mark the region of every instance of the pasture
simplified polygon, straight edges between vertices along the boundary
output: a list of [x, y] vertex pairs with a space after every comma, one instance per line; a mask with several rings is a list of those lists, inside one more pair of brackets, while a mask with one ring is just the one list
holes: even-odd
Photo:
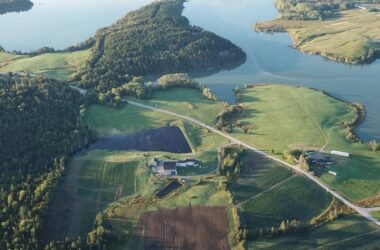
[[186, 115], [201, 121], [207, 124], [212, 125], [216, 122], [216, 117], [219, 112], [223, 109], [224, 105], [223, 101], [218, 101], [210, 100], [202, 95], [201, 91], [197, 89], [185, 88], [175, 88], [171, 89], [168, 89], [164, 91], [159, 91], [155, 92], [152, 99], [148, 100], [138, 100], [131, 98], [133, 101], [137, 101], [151, 106], [175, 112], [179, 114]]
[[[52, 208], [48, 216], [48, 224], [45, 229], [51, 240], [64, 239], [66, 235], [70, 236], [85, 235], [92, 227], [96, 214], [102, 211], [113, 202], [118, 200], [122, 197], [146, 190], [148, 181], [150, 177], [150, 171], [145, 167], [146, 159], [142, 154], [110, 152], [101, 152], [95, 151], [81, 157], [77, 157], [73, 160], [66, 177], [52, 203]], [[66, 215], [63, 219], [62, 215]]]
[[310, 219], [320, 214], [328, 207], [332, 200], [328, 194], [318, 186], [305, 178], [301, 176], [295, 176], [282, 184], [257, 196], [241, 206], [241, 213], [244, 226], [253, 230], [258, 230], [262, 228], [278, 227], [282, 221], [291, 220], [297, 220], [307, 224]]
[[284, 167], [277, 164], [267, 159], [252, 152], [247, 152], [244, 158], [242, 171], [236, 181], [231, 184], [230, 189], [234, 197], [234, 200], [238, 203], [246, 201], [251, 198], [280, 183], [281, 182], [286, 180], [292, 176], [292, 172]]
[[284, 85], [263, 85], [241, 90], [241, 103], [245, 109], [245, 116], [241, 119], [241, 123], [255, 128], [248, 135], [239, 130], [235, 129], [233, 135], [246, 142], [264, 151], [280, 154], [288, 149], [304, 149], [308, 148], [321, 149], [325, 151], [337, 150], [351, 153], [350, 159], [340, 157], [336, 158], [338, 164], [330, 168], [337, 173], [337, 177], [330, 175], [324, 175], [320, 178], [350, 200], [359, 200], [376, 195], [380, 190], [380, 184], [378, 180], [380, 176], [380, 156], [378, 152], [374, 152], [366, 145], [359, 142], [352, 142], [346, 138], [347, 130], [343, 127], [343, 123], [353, 121], [357, 115], [356, 108], [326, 95], [322, 92], [303, 87], [295, 87]]
[[34, 56], [20, 56], [12, 54], [6, 53], [0, 53], [0, 72], [6, 73], [7, 72], [19, 72], [40, 75], [61, 80], [70, 80], [73, 74], [79, 71], [84, 68], [87, 59], [89, 55], [89, 50], [82, 50], [84, 51], [69, 52], [65, 52], [47, 53]]
[[279, 30], [289, 32], [293, 40], [293, 46], [305, 53], [315, 54], [324, 56], [334, 60], [349, 63], [361, 63], [373, 61], [380, 52], [380, 43], [378, 42], [380, 38], [380, 16], [376, 13], [371, 13], [366, 10], [354, 9], [355, 10], [344, 11], [340, 13], [340, 17], [323, 21], [306, 21], [286, 20], [278, 19], [257, 24], [256, 29], [263, 31], [275, 31]]
[[371, 223], [358, 215], [346, 215], [334, 221], [327, 223], [305, 235], [299, 236], [286, 236], [275, 239], [271, 238], [262, 238], [248, 243], [248, 249], [252, 248], [257, 249], [315, 249], [313, 248], [322, 249], [345, 249], [359, 247], [362, 249], [374, 249], [374, 247], [380, 243], [379, 237], [380, 235], [380, 231]]

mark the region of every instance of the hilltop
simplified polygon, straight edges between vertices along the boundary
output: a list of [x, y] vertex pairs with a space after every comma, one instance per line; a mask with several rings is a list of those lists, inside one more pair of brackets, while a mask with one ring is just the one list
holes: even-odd
[[95, 43], [92, 48], [90, 57], [85, 72], [82, 77], [82, 81], [86, 87], [92, 87], [96, 85], [98, 89], [104, 90], [126, 82], [130, 76], [162, 75], [166, 73], [217, 70], [243, 62], [246, 57], [245, 53], [231, 42], [199, 27], [190, 25], [189, 20], [182, 15], [184, 0], [168, 0], [155, 2], [136, 11], [131, 12], [111, 26], [99, 30], [95, 36]]

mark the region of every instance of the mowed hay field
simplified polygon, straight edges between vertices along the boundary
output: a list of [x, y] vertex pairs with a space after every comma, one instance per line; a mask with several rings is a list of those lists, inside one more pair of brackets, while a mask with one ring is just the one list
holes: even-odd
[[203, 96], [200, 90], [188, 88], [174, 88], [163, 91], [159, 91], [155, 92], [151, 100], [140, 100], [132, 99], [130, 100], [141, 102], [150, 106], [159, 108], [171, 111], [191, 117], [210, 125], [214, 125], [216, 121], [216, 117], [221, 110], [222, 110], [224, 106], [224, 102], [211, 100]]
[[282, 221], [291, 220], [296, 220], [308, 223], [310, 219], [322, 213], [330, 205], [332, 198], [321, 188], [312, 182], [301, 176], [296, 176], [272, 189], [263, 192], [261, 195], [249, 200], [248, 202], [241, 205], [241, 214], [244, 226], [254, 231], [258, 231], [262, 228], [267, 229], [273, 226], [278, 227]]
[[233, 195], [235, 202], [239, 203], [244, 202], [250, 199], [272, 187], [279, 184], [284, 181], [293, 176], [292, 172], [288, 169], [270, 160], [251, 151], [247, 151], [244, 157], [243, 166], [242, 172], [236, 180], [230, 186], [231, 191]]
[[69, 80], [72, 75], [85, 67], [86, 61], [89, 55], [89, 50], [82, 50], [84, 51], [69, 52], [65, 52], [47, 53], [34, 56], [20, 56], [12, 54], [6, 53], [0, 53], [0, 72], [6, 73], [7, 72], [19, 72], [35, 74], [57, 79], [62, 80]]
[[[77, 197], [83, 205], [81, 220], [81, 232], [85, 234], [92, 226], [97, 213], [102, 211], [112, 203], [123, 197], [133, 194], [145, 189], [151, 173], [146, 167], [147, 160], [143, 155], [139, 154], [115, 152], [110, 152], [104, 157], [102, 152], [95, 151], [80, 159], [81, 163], [81, 167], [77, 185]], [[95, 159], [100, 156], [100, 159]]]
[[336, 177], [326, 174], [320, 178], [353, 202], [375, 195], [380, 192], [380, 153], [371, 151], [367, 145], [360, 143], [354, 143], [346, 138], [347, 131], [343, 126], [343, 122], [352, 122], [357, 115], [355, 108], [345, 103], [330, 97], [319, 91], [303, 87], [296, 87], [285, 85], [263, 85], [241, 90], [241, 103], [245, 108], [245, 116], [241, 119], [241, 123], [255, 127], [250, 134], [245, 134], [240, 130], [234, 129], [233, 135], [255, 147], [268, 152], [275, 151], [278, 155], [286, 150], [297, 148], [302, 149], [309, 148], [322, 149], [326, 151], [337, 150], [351, 153], [351, 158], [336, 158], [338, 164], [330, 168], [337, 173]]
[[105, 135], [124, 135], [150, 129], [164, 127], [169, 125], [176, 120], [175, 117], [145, 109], [131, 105], [127, 105], [120, 109], [99, 105], [93, 105], [86, 111], [85, 119], [86, 123], [97, 132], [100, 136]]
[[47, 221], [49, 221], [44, 230], [44, 235], [48, 235], [52, 240], [64, 240], [65, 236], [86, 235], [89, 230], [93, 227], [94, 220], [97, 214], [107, 208], [111, 203], [116, 201], [122, 197], [130, 195], [145, 189], [150, 176], [150, 171], [145, 166], [145, 156], [126, 152], [112, 152], [94, 151], [84, 156], [75, 158], [70, 167], [67, 175], [52, 203], [52, 208], [49, 213]]
[[313, 54], [317, 54], [334, 59], [339, 61], [351, 63], [356, 63], [374, 59], [374, 53], [380, 53], [380, 14], [375, 12], [371, 13], [366, 10], [355, 9], [355, 10], [344, 11], [340, 13], [340, 17], [323, 21], [303, 21], [285, 20], [279, 19], [257, 24], [257, 29], [262, 30], [269, 30], [275, 28], [280, 28], [288, 31], [293, 39], [294, 46], [303, 52]]
[[334, 250], [347, 249], [375, 249], [380, 243], [380, 231], [375, 225], [358, 215], [345, 215], [334, 221], [329, 222], [314, 230], [304, 235], [294, 236], [286, 236], [275, 239], [271, 238], [262, 238], [252, 241], [247, 244], [247, 249], [287, 249], [291, 250], [298, 249], [330, 249]]
[[143, 238], [144, 246], [145, 249], [224, 249], [230, 249], [228, 241], [228, 223], [226, 209], [222, 207], [206, 207], [198, 206], [190, 207], [179, 207], [175, 209], [161, 209], [157, 211], [146, 212], [141, 215], [139, 221], [140, 234]]

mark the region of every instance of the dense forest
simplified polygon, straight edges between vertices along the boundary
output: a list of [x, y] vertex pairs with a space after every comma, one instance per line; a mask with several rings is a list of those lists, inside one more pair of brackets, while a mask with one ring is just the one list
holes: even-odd
[[311, 0], [276, 0], [275, 6], [279, 11], [281, 15], [281, 18], [289, 20], [322, 20], [335, 17], [339, 15], [339, 11], [347, 10], [354, 8], [359, 4], [369, 4], [375, 2], [376, 0], [357, 1], [349, 0], [323, 0], [319, 1]]
[[83, 86], [89, 88], [95, 87], [101, 92], [118, 86], [131, 80], [131, 76], [162, 75], [168, 73], [201, 71], [205, 70], [218, 69], [243, 62], [246, 57], [245, 53], [231, 42], [203, 29], [190, 25], [188, 19], [182, 15], [184, 0], [169, 0], [165, 1], [156, 1], [151, 4], [129, 14], [110, 27], [99, 30], [95, 36], [95, 43], [85, 72], [83, 72], [82, 79]]
[[33, 6], [33, 4], [31, 1], [27, 0], [0, 0], [0, 15], [10, 12], [19, 12], [26, 11], [30, 10]]
[[[64, 174], [67, 155], [83, 146], [93, 139], [93, 134], [83, 121], [81, 113], [83, 98], [75, 91], [71, 89], [64, 83], [43, 78], [34, 78], [9, 75], [0, 75], [0, 167], [1, 171], [0, 182], [0, 220], [1, 224], [0, 231], [0, 249], [42, 249], [42, 245], [38, 240], [40, 229], [55, 187]], [[99, 241], [96, 237], [92, 236], [92, 240], [87, 242], [83, 241], [84, 246]], [[47, 249], [54, 249], [58, 243], [51, 243]]]

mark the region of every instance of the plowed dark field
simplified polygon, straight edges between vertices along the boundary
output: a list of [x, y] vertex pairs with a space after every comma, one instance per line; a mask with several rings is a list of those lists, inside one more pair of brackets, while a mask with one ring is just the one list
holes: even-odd
[[226, 211], [225, 207], [210, 207], [198, 206], [196, 207], [184, 207], [173, 209], [163, 209], [156, 211], [146, 212], [140, 216], [138, 232], [139, 237], [144, 237], [145, 249], [221, 249], [230, 249], [228, 242], [228, 228], [229, 228]]

